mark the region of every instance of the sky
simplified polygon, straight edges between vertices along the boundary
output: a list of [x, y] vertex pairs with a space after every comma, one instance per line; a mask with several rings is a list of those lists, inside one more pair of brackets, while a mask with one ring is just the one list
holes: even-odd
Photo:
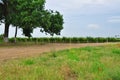
[[[45, 8], [47, 9], [51, 9], [55, 11], [57, 10], [58, 11], [63, 15], [64, 21], [64, 28], [61, 32], [61, 35], [59, 36], [72, 37], [85, 37], [89, 36], [94, 37], [114, 37], [116, 35], [120, 35], [120, 4], [120, 0], [46, 0]], [[40, 33], [38, 28], [34, 30], [33, 37], [49, 37], [49, 35], [45, 35], [44, 33]], [[10, 37], [13, 37], [15, 29], [11, 27], [10, 28]], [[0, 33], [1, 35], [4, 31], [3, 32], [4, 27], [3, 26], [5, 25], [1, 25], [0, 28]], [[18, 32], [18, 37], [22, 37], [22, 33], [20, 28]]]

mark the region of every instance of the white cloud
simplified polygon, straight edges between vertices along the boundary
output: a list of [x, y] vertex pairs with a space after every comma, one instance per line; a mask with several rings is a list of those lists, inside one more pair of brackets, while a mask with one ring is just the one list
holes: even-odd
[[84, 6], [95, 5], [104, 5], [113, 4], [113, 1], [115, 3], [116, 2], [120, 2], [119, 0], [113, 0], [115, 1], [111, 0], [46, 0], [47, 3], [53, 6], [60, 7], [58, 6], [66, 8], [68, 7], [71, 8], [79, 8]]
[[67, 12], [67, 13], [71, 12], [82, 13], [88, 13], [89, 15], [89, 11], [91, 13], [97, 13], [110, 11], [112, 9], [113, 10], [117, 9], [115, 8], [120, 8], [120, 6], [118, 7], [119, 3], [120, 4], [120, 0], [46, 0], [46, 8], [48, 9], [52, 9], [57, 10], [64, 13]]
[[109, 18], [108, 21], [108, 22], [113, 23], [120, 23], [120, 16], [113, 16]]
[[101, 27], [97, 24], [88, 24], [87, 28], [88, 27], [90, 29], [99, 29]]

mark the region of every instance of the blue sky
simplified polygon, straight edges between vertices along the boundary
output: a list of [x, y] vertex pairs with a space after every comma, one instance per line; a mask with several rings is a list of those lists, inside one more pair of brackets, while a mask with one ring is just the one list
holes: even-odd
[[[59, 11], [64, 17], [64, 28], [61, 33], [61, 36], [74, 37], [84, 37], [88, 36], [99, 37], [114, 37], [115, 35], [119, 35], [120, 33], [120, 0], [46, 0], [46, 9], [50, 9]], [[46, 34], [45, 36], [43, 32], [42, 35], [39, 31], [39, 29], [35, 29], [34, 34], [33, 32], [33, 37], [46, 37]], [[14, 28], [10, 28], [10, 37], [14, 36]], [[3, 26], [4, 25], [0, 26], [0, 34], [3, 33]], [[21, 30], [19, 28], [18, 36], [22, 36]], [[48, 34], [47, 36], [49, 36]]]

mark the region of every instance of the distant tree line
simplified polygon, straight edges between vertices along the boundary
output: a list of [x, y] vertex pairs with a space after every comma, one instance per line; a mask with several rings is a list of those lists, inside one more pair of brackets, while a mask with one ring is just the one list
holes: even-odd
[[[53, 37], [48, 38], [44, 37], [42, 38], [17, 38], [17, 42], [24, 42], [22, 43], [26, 42], [30, 42], [41, 43], [99, 43], [112, 42], [120, 42], [120, 38], [108, 37], [107, 38], [99, 37], [93, 38], [95, 37], [61, 37], [63, 38], [57, 37], [53, 38]], [[14, 38], [10, 38], [9, 41], [12, 42], [14, 41]]]

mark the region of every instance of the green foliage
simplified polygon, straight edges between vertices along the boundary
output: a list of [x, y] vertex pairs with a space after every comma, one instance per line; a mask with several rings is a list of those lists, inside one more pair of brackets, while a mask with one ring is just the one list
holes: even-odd
[[79, 41], [77, 37], [73, 37], [72, 39], [71, 37], [71, 42], [74, 43], [78, 43]]
[[9, 42], [14, 43], [14, 38], [10, 38], [9, 41]]
[[[45, 10], [44, 10], [41, 8], [40, 12], [38, 9], [37, 13], [35, 8], [34, 10], [36, 11], [33, 11], [33, 15], [30, 11], [29, 13], [31, 13], [30, 16], [32, 18], [27, 17], [24, 19], [24, 21], [23, 18], [20, 20], [23, 20], [22, 22], [21, 25], [22, 23], [21, 27], [23, 30], [23, 34], [26, 36], [31, 37], [31, 34], [29, 33], [32, 33], [34, 28], [36, 27], [40, 27], [40, 31], [42, 32], [46, 32], [44, 33], [49, 34], [53, 36], [54, 34], [59, 35], [60, 35], [60, 33], [63, 28], [63, 17], [60, 13], [56, 11], [57, 12], [54, 12], [50, 10], [51, 11]], [[28, 17], [28, 14], [24, 14], [27, 15]], [[27, 21], [30, 20], [32, 21]], [[32, 17], [31, 16], [32, 14]]]
[[117, 48], [113, 49], [113, 51], [112, 52], [116, 54], [119, 54], [120, 56], [120, 49], [115, 49]]
[[111, 42], [115, 42], [120, 41], [118, 38], [112, 38], [108, 37], [108, 41]]
[[42, 17], [41, 26], [41, 30], [39, 31], [44, 32], [47, 34], [49, 33], [49, 34], [53, 36], [54, 34], [59, 35], [60, 35], [60, 32], [63, 28], [63, 22], [64, 24], [63, 20], [63, 16], [57, 11], [55, 12], [51, 10], [50, 11], [46, 10], [45, 12], [44, 10], [44, 16]]
[[[8, 27], [10, 26], [8, 25], [14, 25], [12, 26], [18, 27], [23, 29], [23, 34], [28, 37], [30, 38], [32, 36], [31, 33], [33, 33], [33, 29], [37, 27], [39, 27], [41, 32], [46, 32], [44, 33], [49, 34], [53, 36], [54, 34], [59, 35], [60, 35], [60, 33], [63, 28], [63, 17], [58, 11], [46, 10], [45, 7], [45, 0], [3, 0], [4, 5], [0, 3], [0, 22], [3, 21], [6, 26], [6, 22], [8, 24], [7, 28]], [[8, 34], [9, 28], [8, 29], [7, 31], [6, 29], [6, 35]], [[7, 36], [5, 36], [7, 37], [9, 36]]]
[[31, 33], [33, 33], [33, 28], [31, 27], [26, 27], [24, 28], [23, 29], [23, 34], [28, 37], [30, 37], [28, 38], [32, 37]]
[[108, 38], [105, 38], [99, 37], [97, 38], [96, 38], [98, 42], [102, 42], [100, 43], [105, 42], [111, 42], [106, 40], [108, 40]]
[[3, 5], [4, 4], [0, 3], [0, 23], [2, 19], [3, 21], [4, 16], [3, 15]]
[[[56, 37], [56, 43], [61, 43], [62, 42], [62, 38]], [[49, 41], [49, 38], [48, 39]]]
[[0, 42], [3, 42], [3, 34], [1, 34], [0, 37]]
[[0, 39], [3, 39], [3, 34], [1, 34], [0, 37]]
[[[17, 41], [20, 42], [34, 42], [47, 43], [98, 43], [111, 42], [120, 42], [120, 39], [113, 38], [109, 38], [109, 41], [108, 38], [96, 37], [98, 38], [88, 37], [84, 38], [86, 37], [72, 37], [74, 38], [70, 37], [72, 38], [68, 37], [61, 37], [63, 38], [57, 37], [43, 37], [41, 38], [17, 38]], [[11, 37], [10, 40], [11, 42]]]
[[55, 43], [56, 41], [56, 39], [52, 37], [50, 39], [49, 37], [49, 41], [52, 43]]
[[97, 41], [95, 38], [91, 37], [87, 37], [87, 42], [92, 43], [98, 42]]
[[57, 56], [56, 52], [54, 51], [52, 51], [52, 54], [50, 56], [54, 58], [58, 57]]
[[[35, 1], [31, 0], [11, 0], [11, 6], [13, 4], [15, 5], [11, 7], [14, 8], [15, 13], [12, 15], [12, 20], [13, 18], [12, 23], [14, 26], [19, 26], [20, 28], [24, 28], [29, 26], [29, 28], [33, 27], [32, 28], [39, 26], [40, 26], [41, 17], [43, 14], [42, 13], [44, 9], [45, 0], [33, 0]], [[14, 7], [15, 6], [17, 7]]]
[[35, 63], [34, 60], [28, 59], [26, 60], [24, 60], [23, 63], [25, 65], [33, 65]]
[[26, 42], [27, 40], [27, 38], [17, 38], [17, 41], [20, 42]]
[[81, 37], [77, 39], [80, 41], [78, 42], [83, 43], [87, 43], [88, 39], [87, 41], [87, 38]]
[[64, 43], [69, 43], [70, 42], [70, 38], [64, 37], [62, 39], [63, 44]]

